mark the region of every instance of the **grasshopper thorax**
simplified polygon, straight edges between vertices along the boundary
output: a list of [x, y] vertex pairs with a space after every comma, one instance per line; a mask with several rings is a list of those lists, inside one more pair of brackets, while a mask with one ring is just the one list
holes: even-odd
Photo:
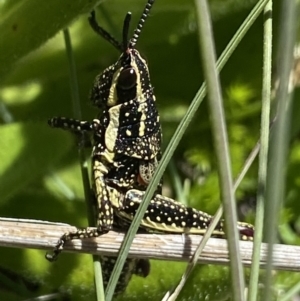
[[[142, 174], [143, 181], [146, 183], [153, 173], [151, 170], [156, 166], [160, 152], [161, 142], [161, 132], [158, 112], [155, 105], [155, 98], [150, 80], [148, 67], [146, 62], [135, 48], [140, 33], [154, 0], [148, 0], [148, 1], [131, 39], [128, 38], [128, 34], [131, 17], [131, 13], [127, 13], [124, 21], [123, 30], [123, 38], [121, 43], [116, 40], [106, 31], [97, 24], [94, 13], [92, 13], [89, 20], [92, 27], [97, 33], [103, 37], [122, 53], [116, 63], [105, 69], [103, 73], [99, 74], [96, 78], [92, 89], [91, 98], [93, 104], [101, 109], [98, 122], [101, 126], [101, 131], [96, 133], [95, 138], [96, 145], [93, 152], [93, 156], [100, 156], [100, 161], [106, 161], [113, 165], [106, 166], [109, 171], [109, 177], [118, 179], [118, 184], [124, 186], [119, 179], [121, 177], [123, 184], [125, 178], [129, 178], [129, 182], [136, 178], [138, 173]], [[129, 165], [128, 159], [132, 167], [131, 171], [126, 170], [126, 175], [120, 177], [120, 170], [121, 166]], [[148, 170], [151, 175], [147, 176]]]

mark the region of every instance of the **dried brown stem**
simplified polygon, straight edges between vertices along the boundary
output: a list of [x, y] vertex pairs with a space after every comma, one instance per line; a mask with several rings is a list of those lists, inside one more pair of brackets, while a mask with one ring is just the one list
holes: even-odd
[[[0, 246], [7, 247], [40, 249], [49, 250], [53, 249], [59, 238], [64, 232], [73, 231], [77, 228], [64, 224], [46, 222], [42, 221], [0, 218]], [[136, 257], [162, 260], [177, 261], [188, 261], [201, 240], [203, 236], [195, 235], [157, 234], [137, 234], [134, 240], [129, 253], [129, 257]], [[80, 240], [76, 240], [66, 243], [64, 251], [71, 252], [107, 255], [117, 255], [124, 236], [124, 234], [112, 231], [98, 238]], [[277, 269], [291, 271], [300, 271], [300, 247], [289, 245], [274, 245], [274, 267]], [[226, 240], [211, 238], [204, 249], [198, 262], [201, 263], [210, 263], [227, 265], [229, 260]], [[240, 248], [241, 255], [244, 266], [251, 266], [252, 246], [252, 242], [240, 241]], [[265, 265], [267, 256], [267, 245], [263, 244], [261, 250], [260, 262], [262, 269]]]

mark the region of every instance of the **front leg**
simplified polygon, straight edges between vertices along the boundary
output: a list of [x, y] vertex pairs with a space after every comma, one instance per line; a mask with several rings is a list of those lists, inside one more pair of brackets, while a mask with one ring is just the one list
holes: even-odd
[[50, 119], [49, 118], [48, 123], [49, 125], [54, 128], [59, 128], [73, 132], [77, 133], [88, 132], [92, 131], [94, 129], [93, 127], [93, 123], [91, 123], [87, 121], [83, 121], [69, 118], [61, 117], [54, 117]]

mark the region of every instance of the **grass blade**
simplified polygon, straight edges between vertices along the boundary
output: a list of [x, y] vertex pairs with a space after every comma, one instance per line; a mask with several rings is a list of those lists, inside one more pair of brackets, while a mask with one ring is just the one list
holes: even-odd
[[[70, 71], [70, 83], [72, 99], [72, 104], [74, 116], [77, 119], [81, 119], [81, 112], [78, 86], [75, 62], [72, 49], [72, 45], [70, 35], [68, 29], [63, 30], [64, 38]], [[87, 213], [89, 226], [94, 226], [95, 224], [90, 198], [90, 185], [88, 173], [88, 166], [83, 147], [79, 147], [79, 160], [82, 178], [87, 209]], [[97, 299], [99, 301], [104, 299], [104, 293], [102, 273], [101, 263], [98, 255], [93, 255], [93, 259], [95, 283]], [[85, 145], [82, 142], [81, 145]]]
[[[137, 231], [140, 222], [155, 190], [160, 180], [163, 175], [164, 171], [183, 135], [190, 123], [192, 119], [202, 102], [206, 94], [206, 86], [204, 83], [196, 94], [191, 104], [175, 132], [163, 155], [160, 163], [146, 191], [144, 199], [129, 229], [120, 249], [120, 255], [117, 260], [110, 280], [107, 287], [106, 294], [106, 301], [110, 301], [112, 298], [114, 289], [127, 256], [130, 245]], [[260, 0], [247, 17], [229, 43], [221, 55], [217, 63], [218, 72], [220, 72], [242, 39], [263, 10], [264, 7], [269, 0]]]
[[245, 289], [243, 268], [241, 262], [241, 258], [239, 250], [239, 234], [236, 227], [237, 221], [236, 205], [232, 178], [231, 163], [224, 109], [220, 83], [216, 66], [215, 49], [213, 38], [213, 34], [208, 5], [206, 0], [198, 0], [196, 3], [198, 19], [199, 35], [200, 44], [204, 73], [207, 85], [211, 121], [213, 138], [218, 167], [221, 198], [225, 214], [225, 222], [228, 235], [228, 247], [231, 260], [230, 265], [231, 269], [232, 285], [233, 300], [240, 301], [244, 300], [244, 289]]
[[266, 191], [266, 195], [265, 234], [266, 241], [268, 244], [268, 259], [267, 263], [265, 284], [263, 296], [263, 300], [268, 301], [272, 299], [271, 288], [272, 283], [273, 255], [273, 246], [275, 242], [277, 233], [277, 224], [279, 216], [279, 211], [284, 197], [285, 185], [285, 177], [287, 153], [289, 136], [292, 96], [289, 89], [290, 81], [290, 73], [292, 69], [293, 57], [293, 52], [295, 44], [297, 17], [297, 5], [295, 0], [282, 1], [282, 9], [279, 44], [278, 54], [284, 54], [285, 59], [279, 59], [278, 63], [279, 85], [276, 101], [277, 107], [277, 119], [274, 125], [274, 135], [270, 145], [269, 164], [267, 174], [268, 178]]
[[263, 76], [262, 99], [261, 128], [261, 137], [260, 139], [261, 143], [259, 159], [258, 183], [256, 217], [255, 228], [255, 232], [250, 280], [249, 289], [248, 301], [255, 301], [257, 297], [259, 274], [260, 253], [263, 231], [264, 210], [265, 190], [267, 178], [268, 148], [269, 150], [270, 116], [271, 92], [272, 57], [272, 1], [269, 1], [265, 8], [264, 13], [265, 22], [264, 23], [264, 53]]

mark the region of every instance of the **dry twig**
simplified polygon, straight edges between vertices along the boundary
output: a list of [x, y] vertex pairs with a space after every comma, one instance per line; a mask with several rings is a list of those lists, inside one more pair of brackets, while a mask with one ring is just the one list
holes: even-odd
[[[6, 247], [27, 248], [50, 250], [54, 247], [59, 237], [66, 232], [75, 230], [75, 227], [65, 224], [55, 223], [33, 220], [16, 219], [0, 218], [0, 246]], [[195, 235], [157, 234], [137, 234], [134, 240], [129, 253], [129, 257], [135, 257], [174, 261], [188, 261], [201, 240], [203, 236]], [[65, 244], [65, 251], [116, 256], [120, 247], [124, 234], [111, 231], [109, 233], [97, 238], [81, 240], [74, 240]], [[300, 271], [300, 247], [288, 245], [274, 245], [274, 266], [276, 269], [292, 271]], [[204, 249], [198, 262], [201, 263], [228, 264], [229, 260], [226, 240], [211, 238]], [[251, 266], [252, 247], [253, 245], [251, 242], [241, 241], [240, 246], [241, 255], [244, 266]], [[263, 269], [267, 258], [267, 245], [263, 244], [261, 250], [260, 262]]]

